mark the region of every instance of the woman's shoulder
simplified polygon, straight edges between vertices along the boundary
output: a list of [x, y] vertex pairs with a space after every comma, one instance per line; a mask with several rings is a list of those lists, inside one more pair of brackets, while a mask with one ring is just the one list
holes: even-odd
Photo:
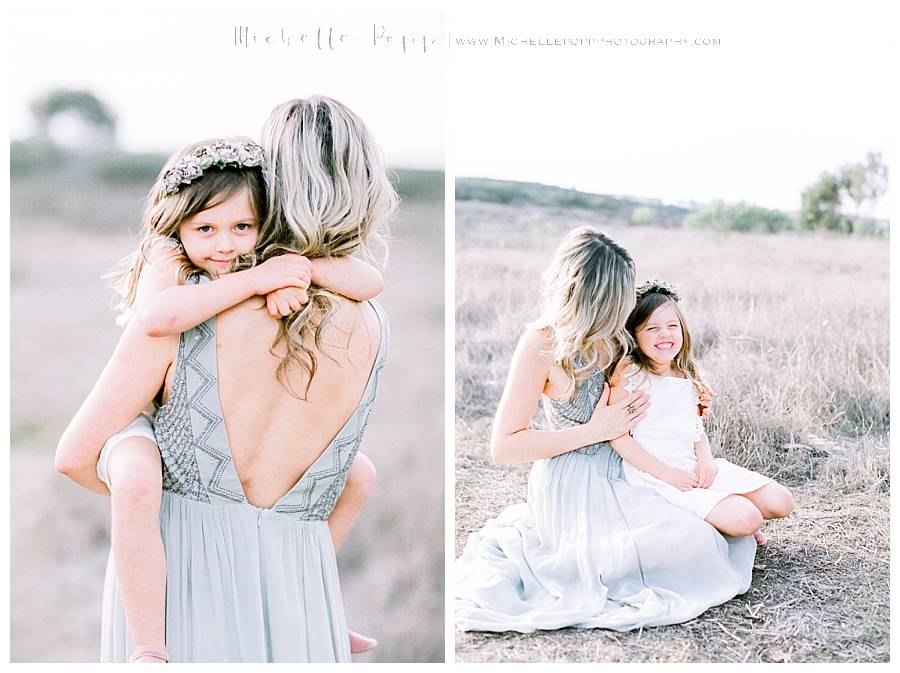
[[332, 316], [337, 327], [345, 329], [352, 329], [353, 325], [363, 318], [369, 319], [372, 318], [381, 319], [385, 314], [384, 309], [374, 300], [358, 301], [335, 294], [332, 298], [334, 309]]
[[374, 300], [356, 301], [337, 294], [332, 300], [334, 308], [333, 312], [323, 327], [324, 341], [331, 341], [327, 336], [346, 340], [348, 336], [352, 339], [356, 333], [366, 335], [366, 340], [379, 333], [387, 334], [388, 330], [387, 315], [379, 303]]
[[548, 359], [554, 347], [554, 343], [550, 327], [530, 324], [525, 329], [519, 338], [519, 348], [524, 351], [542, 359]]

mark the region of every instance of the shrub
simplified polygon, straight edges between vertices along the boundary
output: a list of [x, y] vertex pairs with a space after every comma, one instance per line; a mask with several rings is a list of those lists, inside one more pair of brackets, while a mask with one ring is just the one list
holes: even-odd
[[796, 228], [794, 221], [783, 212], [764, 208], [741, 201], [735, 204], [729, 204], [720, 200], [716, 200], [701, 210], [686, 217], [683, 222], [683, 227], [688, 228], [747, 232], [751, 231], [772, 233]]

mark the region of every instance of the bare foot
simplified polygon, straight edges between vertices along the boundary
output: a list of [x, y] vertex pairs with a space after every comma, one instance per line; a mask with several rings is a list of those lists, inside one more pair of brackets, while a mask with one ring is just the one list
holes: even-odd
[[135, 648], [130, 659], [131, 663], [168, 663], [168, 653], [165, 648], [140, 646]]
[[366, 652], [373, 649], [378, 645], [377, 640], [369, 638], [351, 630], [348, 630], [351, 654], [356, 654]]
[[767, 543], [767, 537], [762, 533], [761, 529], [760, 529], [753, 533], [753, 536], [756, 541], [758, 545], [763, 545]]

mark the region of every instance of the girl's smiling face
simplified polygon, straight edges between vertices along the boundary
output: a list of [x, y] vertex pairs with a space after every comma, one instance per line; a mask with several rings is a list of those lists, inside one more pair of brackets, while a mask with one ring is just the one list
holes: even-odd
[[254, 250], [259, 236], [259, 224], [251, 202], [250, 193], [246, 186], [241, 186], [228, 198], [195, 214], [182, 222], [179, 228], [179, 236], [186, 255], [195, 266], [201, 269], [214, 278], [229, 272], [235, 259]]
[[663, 371], [667, 371], [671, 363], [680, 351], [683, 345], [683, 339], [682, 326], [674, 305], [669, 301], [657, 308], [648, 319], [635, 333], [637, 344], [641, 352]]

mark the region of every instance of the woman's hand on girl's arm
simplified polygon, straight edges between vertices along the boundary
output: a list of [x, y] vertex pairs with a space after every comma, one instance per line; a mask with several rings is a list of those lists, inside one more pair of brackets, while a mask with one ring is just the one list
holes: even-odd
[[60, 438], [55, 456], [55, 468], [80, 485], [95, 492], [108, 495], [109, 490], [96, 474], [97, 462], [103, 445], [107, 439], [130, 423], [154, 398], [163, 385], [168, 367], [174, 359], [177, 348], [177, 337], [149, 338], [132, 322], [127, 326], [113, 354], [87, 398]]
[[627, 434], [646, 416], [650, 401], [649, 395], [644, 392], [629, 393], [620, 387], [614, 387], [604, 384], [604, 390], [587, 424], [592, 430], [596, 442], [608, 441]]
[[355, 301], [364, 301], [374, 298], [384, 289], [384, 280], [380, 271], [371, 265], [360, 259], [347, 255], [348, 256], [314, 258], [310, 260], [312, 267], [311, 283], [317, 285]]
[[625, 373], [631, 365], [630, 358], [625, 357], [618, 362], [610, 378], [609, 384], [608, 401], [604, 398], [605, 409], [598, 404], [589, 423], [596, 425], [603, 437], [602, 441], [611, 440], [627, 434], [645, 417], [650, 404], [650, 397], [648, 393], [642, 390], [635, 392], [629, 392], [626, 386], [627, 382]]
[[618, 363], [611, 378], [610, 408], [624, 406], [627, 413], [629, 403], [635, 409], [628, 431], [610, 440], [611, 446], [624, 460], [637, 469], [668, 483], [682, 490], [688, 490], [696, 486], [696, 480], [689, 472], [675, 468], [664, 463], [647, 451], [628, 433], [645, 415], [650, 403], [649, 395], [645, 394], [635, 402], [635, 393], [629, 393], [626, 387], [625, 372], [631, 364], [627, 357]]

